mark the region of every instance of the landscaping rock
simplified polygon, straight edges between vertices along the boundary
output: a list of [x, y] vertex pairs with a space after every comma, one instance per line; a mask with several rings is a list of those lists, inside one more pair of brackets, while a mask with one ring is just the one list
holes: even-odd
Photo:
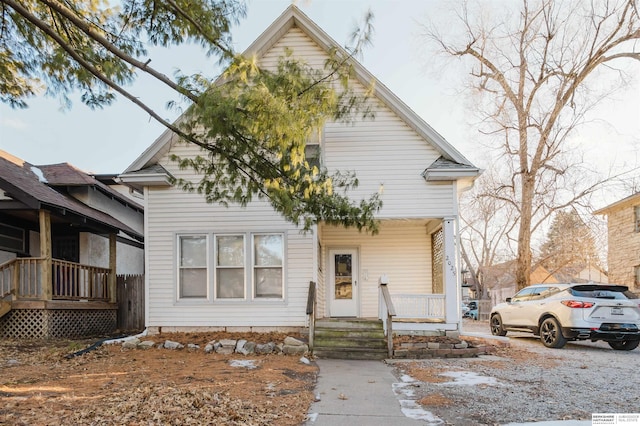
[[155, 346], [155, 342], [153, 341], [142, 341], [144, 342], [140, 342], [137, 346], [138, 349], [149, 349]]
[[270, 342], [266, 344], [258, 344], [256, 345], [255, 352], [259, 354], [268, 354], [273, 353], [274, 350], [276, 345], [272, 342]]
[[307, 352], [308, 352], [308, 347], [306, 344], [301, 346], [296, 346], [284, 345], [282, 349], [282, 352], [287, 355], [292, 354], [303, 354]]
[[210, 353], [215, 351], [215, 346], [216, 342], [217, 341], [213, 340], [206, 344], [205, 349], [204, 348], [205, 353]]
[[183, 349], [184, 347], [185, 346], [179, 343], [180, 342], [175, 342], [170, 340], [166, 340], [164, 344], [164, 348], [169, 349]]
[[137, 347], [141, 342], [138, 338], [134, 338], [124, 342], [122, 345], [123, 348], [128, 349], [136, 349]]
[[306, 344], [302, 341], [292, 337], [288, 336], [284, 339], [284, 345], [287, 346], [301, 346]]

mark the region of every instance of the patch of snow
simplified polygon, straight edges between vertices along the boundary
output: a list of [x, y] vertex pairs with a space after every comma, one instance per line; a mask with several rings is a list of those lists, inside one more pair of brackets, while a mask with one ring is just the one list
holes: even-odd
[[31, 166], [31, 170], [38, 178], [40, 182], [44, 183], [48, 183], [48, 182], [43, 173], [40, 169], [34, 166]]
[[405, 374], [400, 377], [400, 380], [405, 383], [413, 383], [417, 381], [417, 380], [410, 376]]
[[228, 364], [232, 367], [238, 367], [242, 368], [253, 369], [257, 368], [255, 364], [256, 360], [230, 360]]
[[307, 415], [307, 420], [311, 422], [315, 422], [317, 420], [319, 413], [310, 413], [308, 414]]
[[415, 392], [412, 386], [408, 383], [393, 383], [392, 386], [393, 391], [395, 395], [400, 396], [411, 397], [415, 396]]
[[426, 410], [415, 401], [415, 386], [412, 384], [418, 381], [407, 375], [403, 375], [401, 378], [402, 382], [394, 383], [392, 385], [392, 389], [399, 401], [402, 413], [407, 417], [413, 419], [426, 421], [428, 425], [441, 425], [445, 422], [432, 413]]
[[503, 386], [496, 379], [492, 377], [482, 376], [474, 372], [462, 371], [458, 371], [454, 372], [446, 372], [439, 375], [443, 376], [450, 377], [454, 379], [454, 381], [439, 383], [442, 385], [480, 385]]
[[421, 420], [425, 421], [430, 425], [440, 425], [444, 424], [444, 421], [436, 416], [432, 413], [423, 409], [415, 400], [399, 400], [401, 406], [401, 410], [406, 417], [417, 420]]

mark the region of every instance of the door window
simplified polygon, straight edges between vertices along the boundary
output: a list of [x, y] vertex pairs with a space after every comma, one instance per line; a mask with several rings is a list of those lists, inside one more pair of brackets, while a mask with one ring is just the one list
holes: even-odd
[[334, 256], [335, 268], [334, 267], [335, 275], [335, 290], [334, 298], [337, 300], [352, 299], [353, 295], [352, 266], [352, 254], [337, 254]]

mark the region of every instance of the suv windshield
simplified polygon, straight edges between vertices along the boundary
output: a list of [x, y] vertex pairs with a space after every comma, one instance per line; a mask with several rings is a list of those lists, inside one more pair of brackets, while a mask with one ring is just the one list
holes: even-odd
[[591, 285], [577, 285], [579, 286], [574, 286], [568, 289], [569, 293], [575, 296], [580, 297], [610, 299], [636, 299], [637, 297], [635, 294], [628, 290], [628, 287], [624, 286]]

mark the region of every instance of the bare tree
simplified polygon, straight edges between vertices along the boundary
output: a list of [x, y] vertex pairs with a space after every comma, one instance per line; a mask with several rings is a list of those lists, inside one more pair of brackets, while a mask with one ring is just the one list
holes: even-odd
[[516, 279], [519, 289], [529, 284], [532, 258], [532, 233], [545, 223], [554, 211], [579, 203], [587, 203], [598, 183], [584, 178], [587, 168], [580, 170], [581, 164], [569, 155], [573, 147], [568, 145], [568, 138], [585, 119], [585, 114], [602, 99], [625, 84], [629, 77], [622, 68], [635, 65], [640, 58], [640, 26], [637, 0], [567, 1], [542, 0], [534, 1], [523, 0], [519, 11], [512, 15], [502, 2], [501, 11], [507, 11], [505, 16], [487, 18], [485, 12], [497, 9], [487, 2], [474, 10], [467, 2], [457, 13], [457, 21], [447, 21], [446, 31], [458, 31], [458, 37], [450, 37], [432, 25], [425, 28], [427, 37], [434, 42], [450, 57], [461, 59], [470, 69], [470, 83], [479, 96], [475, 106], [482, 120], [481, 131], [499, 141], [501, 157], [497, 160], [510, 169], [510, 178], [497, 189], [495, 196], [514, 206], [519, 216]]
[[516, 211], [511, 204], [493, 196], [493, 192], [499, 181], [494, 168], [484, 172], [475, 182], [474, 186], [469, 192], [465, 192], [461, 198], [461, 245], [462, 259], [471, 275], [471, 282], [480, 298], [486, 297], [488, 289], [484, 273], [490, 267], [507, 259], [512, 259], [515, 253], [513, 244], [515, 237], [514, 233], [517, 228], [517, 216]]

